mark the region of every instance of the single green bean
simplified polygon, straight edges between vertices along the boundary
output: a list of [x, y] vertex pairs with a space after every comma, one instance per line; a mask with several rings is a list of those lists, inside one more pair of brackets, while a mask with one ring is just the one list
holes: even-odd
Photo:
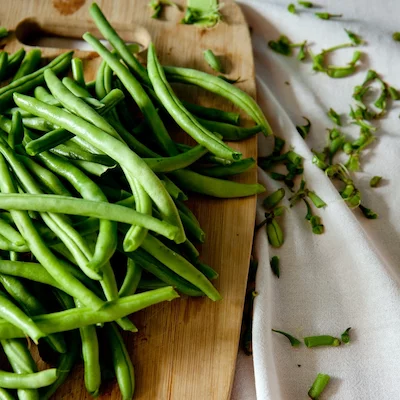
[[33, 115], [29, 113], [26, 112], [18, 107], [13, 107], [4, 111], [4, 114], [8, 115], [12, 115], [11, 116], [18, 111], [21, 115], [21, 117], [33, 117]]
[[15, 389], [36, 389], [50, 385], [57, 379], [57, 370], [53, 368], [34, 373], [20, 374], [0, 371], [0, 386], [4, 388]]
[[123, 297], [131, 295], [135, 293], [142, 275], [142, 269], [133, 259], [127, 258], [127, 264], [126, 273], [122, 284], [119, 291], [119, 297]]
[[246, 184], [204, 176], [192, 171], [186, 170], [181, 170], [170, 173], [177, 181], [181, 185], [188, 190], [220, 198], [232, 198], [249, 196], [261, 193], [265, 191], [265, 188], [260, 184]]
[[186, 232], [191, 236], [201, 243], [204, 243], [205, 239], [205, 233], [201, 228], [200, 226], [196, 224], [193, 220], [184, 213], [180, 211], [180, 217], [181, 219]]
[[203, 274], [189, 262], [181, 256], [172, 251], [160, 241], [151, 235], [148, 234], [142, 244], [143, 249], [155, 258], [166, 265], [166, 266], [204, 292], [211, 300], [216, 301], [221, 299], [221, 297], [217, 290]]
[[14, 228], [11, 224], [3, 219], [3, 214], [0, 218], [0, 231], [2, 236], [3, 236], [14, 244], [18, 246], [21, 246], [26, 244], [25, 240], [24, 239], [20, 233], [16, 230]]
[[251, 127], [241, 127], [233, 125], [226, 123], [216, 121], [212, 121], [196, 117], [199, 122], [207, 129], [212, 132], [215, 132], [222, 135], [223, 139], [230, 141], [234, 141], [243, 140], [253, 136], [262, 130], [259, 125]]
[[104, 108], [104, 104], [100, 101], [92, 97], [90, 93], [76, 82], [72, 79], [68, 77], [64, 77], [62, 81], [63, 85], [71, 92], [77, 97], [82, 99], [86, 103], [92, 107], [97, 110]]
[[105, 173], [112, 169], [116, 168], [116, 165], [112, 166], [107, 166], [100, 164], [88, 161], [80, 160], [70, 160], [70, 162], [84, 172], [98, 177], [102, 177]]
[[[87, 325], [89, 326], [80, 327], [79, 330], [81, 338], [82, 348], [82, 353], [84, 365], [84, 380], [86, 389], [92, 397], [96, 397], [98, 396], [101, 383], [101, 375], [99, 357], [99, 344], [95, 325]], [[76, 306], [80, 308], [84, 307], [83, 304], [75, 300]]]
[[22, 77], [1, 88], [0, 91], [0, 110], [4, 110], [8, 108], [9, 105], [13, 98], [13, 93], [24, 93], [29, 91], [36, 87], [44, 82], [44, 73], [47, 69], [51, 69], [58, 74], [64, 71], [69, 67], [70, 61], [72, 57], [72, 52], [68, 52], [62, 54], [56, 58], [48, 64], [42, 68], [36, 71]]
[[[27, 374], [37, 372], [37, 367], [28, 348], [25, 340], [21, 339], [7, 339], [0, 342], [14, 372], [18, 374]], [[39, 392], [35, 389], [19, 389], [17, 393], [20, 400], [39, 400]]]
[[205, 60], [212, 69], [217, 72], [223, 73], [223, 70], [220, 58], [215, 55], [210, 49], [206, 49], [208, 50], [203, 51], [203, 55]]
[[196, 266], [208, 279], [213, 280], [218, 278], [219, 276], [218, 272], [217, 272], [211, 267], [206, 264], [201, 262], [197, 262], [196, 265]]
[[7, 72], [8, 62], [8, 53], [4, 51], [3, 51], [1, 52], [0, 53], [0, 81], [3, 81], [5, 78]]
[[256, 165], [256, 161], [252, 158], [248, 158], [241, 160], [230, 165], [224, 166], [217, 166], [206, 168], [196, 168], [196, 172], [207, 176], [218, 178], [237, 174], [242, 173], [252, 168]]
[[200, 145], [195, 146], [195, 147], [188, 151], [172, 157], [148, 158], [144, 158], [144, 160], [147, 164], [153, 171], [157, 173], [164, 172], [169, 172], [180, 169], [188, 167], [207, 153], [207, 149]]
[[79, 58], [74, 58], [71, 60], [72, 74], [73, 78], [82, 88], [86, 88], [85, 80], [84, 75], [84, 70], [82, 60]]
[[92, 144], [107, 153], [122, 166], [126, 168], [139, 182], [146, 190], [159, 209], [164, 219], [178, 227], [178, 233], [175, 240], [182, 243], [185, 239], [183, 228], [175, 205], [160, 181], [149, 168], [145, 162], [120, 141], [80, 118], [54, 107], [47, 105], [36, 100], [20, 94], [15, 94], [15, 100], [21, 108], [31, 111], [35, 110], [36, 115], [42, 116], [59, 125], [86, 139]]
[[152, 290], [162, 288], [168, 286], [166, 283], [161, 280], [157, 279], [158, 278], [146, 279], [142, 278], [139, 283], [138, 285], [138, 289], [143, 290]]
[[92, 4], [89, 10], [92, 17], [98, 28], [102, 34], [112, 45], [119, 54], [123, 60], [142, 82], [149, 85], [150, 83], [146, 70], [134, 56], [129, 48], [125, 43], [119, 36], [112, 26], [107, 20], [102, 12], [96, 3], [92, 3]]
[[22, 143], [23, 138], [24, 134], [24, 130], [22, 120], [21, 114], [17, 111], [12, 116], [12, 121], [11, 130], [8, 136], [8, 143], [11, 148], [14, 149], [16, 145], [18, 145]]
[[118, 57], [109, 52], [96, 38], [89, 33], [85, 33], [83, 37], [100, 55], [112, 69], [121, 81], [138, 105], [141, 111], [143, 112], [146, 122], [153, 132], [160, 146], [165, 153], [170, 156], [179, 154], [175, 144], [169, 135], [161, 119], [158, 114], [156, 109], [145, 91], [140, 84], [123, 64], [119, 61]]
[[4, 79], [6, 79], [12, 76], [16, 71], [19, 67], [25, 55], [25, 51], [24, 48], [21, 48], [8, 57], [8, 62], [7, 69], [5, 74]]
[[17, 245], [12, 242], [6, 238], [4, 236], [0, 235], [0, 249], [6, 251], [11, 251], [23, 253], [29, 251], [29, 247], [26, 244], [22, 245]]
[[23, 124], [28, 128], [44, 132], [48, 132], [53, 129], [54, 129], [53, 125], [48, 123], [47, 121], [41, 118], [33, 117], [24, 117], [23, 120]]
[[197, 218], [194, 214], [190, 209], [190, 208], [186, 206], [183, 202], [179, 200], [175, 200], [175, 204], [177, 205], [178, 210], [182, 213], [184, 213], [187, 217], [191, 219], [193, 223], [199, 226], [200, 226], [200, 224]]
[[104, 328], [107, 334], [109, 349], [112, 355], [112, 360], [115, 373], [122, 397], [122, 399], [132, 399], [134, 392], [135, 386], [134, 369], [123, 340], [115, 324], [111, 323], [112, 324], [106, 324]]
[[15, 399], [6, 389], [0, 388], [0, 400], [15, 400]]
[[37, 86], [34, 90], [34, 97], [39, 100], [48, 104], [59, 107], [61, 104], [57, 99], [48, 92], [45, 88], [41, 86]]
[[[29, 247], [32, 253], [41, 264], [66, 292], [79, 299], [85, 304], [91, 307], [95, 310], [101, 308], [104, 302], [72, 275], [66, 271], [64, 267], [47, 247], [35, 228], [27, 212], [22, 212], [12, 210], [11, 214], [18, 229], [21, 233]], [[0, 156], [0, 189], [2, 193], [15, 193], [16, 190], [7, 165], [3, 156]]]
[[179, 126], [199, 143], [205, 147], [214, 154], [223, 158], [234, 160], [239, 160], [242, 154], [230, 148], [226, 145], [212, 133], [205, 128], [196, 120], [192, 114], [186, 110], [182, 103], [175, 94], [167, 81], [163, 70], [159, 62], [155, 53], [154, 45], [151, 43], [148, 50], [148, 65], [149, 77], [153, 85], [155, 91], [166, 109]]
[[[219, 109], [204, 107], [199, 105], [193, 104], [182, 99], [182, 103], [187, 110], [196, 116], [208, 121], [217, 121], [235, 125], [239, 125], [240, 114], [236, 113], [223, 111]], [[223, 136], [223, 132], [219, 132], [222, 134]]]
[[[88, 307], [80, 308], [76, 308], [64, 311], [33, 317], [33, 321], [47, 334], [72, 330], [84, 326], [104, 323], [113, 321], [131, 314], [150, 306], [165, 301], [170, 301], [180, 296], [170, 285], [169, 287], [125, 297], [109, 302], [104, 303], [104, 307], [97, 310]], [[7, 321], [0, 320], [0, 339], [19, 338], [25, 337], [24, 332]]]
[[40, 63], [41, 59], [41, 50], [39, 49], [34, 49], [30, 51], [25, 55], [19, 68], [12, 80], [12, 82], [17, 80], [23, 77], [36, 71]]
[[194, 69], [175, 67], [164, 67], [164, 70], [167, 77], [171, 82], [180, 82], [195, 85], [226, 98], [244, 110], [260, 127], [262, 132], [267, 136], [272, 134], [272, 130], [261, 109], [251, 96], [241, 90], [233, 85], [215, 76]]
[[180, 200], [184, 201], [188, 200], [188, 196], [167, 176], [163, 174], [163, 175], [160, 176], [160, 179], [165, 187], [167, 191], [174, 200]]

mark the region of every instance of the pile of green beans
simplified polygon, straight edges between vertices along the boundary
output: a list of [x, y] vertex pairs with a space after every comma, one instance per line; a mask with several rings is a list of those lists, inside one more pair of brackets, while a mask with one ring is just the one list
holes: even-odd
[[[110, 51], [88, 32], [83, 37], [103, 59], [94, 82], [86, 82], [82, 60], [67, 51], [45, 65], [39, 49], [27, 50], [21, 49], [14, 53], [0, 52], [0, 226], [0, 341], [12, 371], [0, 371], [0, 398], [48, 399], [58, 390], [79, 358], [83, 359], [85, 388], [94, 397], [101, 392], [101, 343], [105, 342], [123, 399], [132, 399], [135, 387], [134, 368], [118, 328], [137, 333], [137, 328], [128, 316], [144, 308], [179, 297], [178, 293], [188, 296], [205, 296], [216, 302], [222, 298], [212, 281], [218, 278], [218, 272], [203, 262], [196, 245], [206, 241], [206, 235], [192, 211], [185, 204], [189, 191], [221, 198], [253, 196], [264, 191], [264, 187], [256, 183], [244, 184], [225, 179], [255, 167], [254, 158], [242, 158], [242, 154], [223, 142], [247, 139], [259, 132], [270, 134], [270, 126], [255, 101], [245, 93], [218, 78], [200, 71], [161, 66], [154, 45], [150, 43], [147, 67], [143, 66], [134, 55], [135, 47], [127, 46], [110, 24], [97, 5], [92, 4], [90, 12], [98, 28], [114, 49]], [[239, 114], [188, 103], [179, 98], [170, 84], [174, 81], [195, 84], [230, 100], [255, 120], [254, 127], [239, 127]], [[27, 337], [58, 359], [54, 367], [39, 372], [26, 341]], [[173, 123], [198, 142], [194, 147], [174, 141], [167, 129]]]

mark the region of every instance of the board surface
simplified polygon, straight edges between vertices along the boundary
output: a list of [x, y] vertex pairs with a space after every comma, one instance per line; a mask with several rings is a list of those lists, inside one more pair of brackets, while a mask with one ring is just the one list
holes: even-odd
[[[222, 301], [215, 303], [205, 298], [188, 298], [184, 296], [170, 303], [163, 303], [133, 315], [132, 319], [139, 329], [138, 334], [124, 334], [134, 364], [136, 377], [136, 399], [156, 400], [222, 400], [229, 399], [234, 373], [254, 226], [255, 208], [255, 196], [243, 199], [220, 200], [191, 194], [189, 203], [206, 233], [206, 242], [201, 249], [201, 258], [221, 274], [215, 284], [223, 297]], [[152, 19], [147, 0], [134, 0], [97, 1], [106, 16], [126, 41], [140, 43], [144, 49], [140, 55], [145, 60], [146, 48], [150, 40], [154, 42], [162, 64], [197, 68], [212, 73], [203, 58], [202, 51], [209, 48], [221, 56], [229, 77], [234, 78], [241, 77], [240, 88], [255, 96], [254, 68], [249, 31], [239, 6], [227, 0], [222, 11], [225, 20], [213, 29], [203, 29], [179, 24], [183, 14], [172, 7], [167, 7], [160, 20]], [[13, 32], [3, 43], [6, 50], [11, 52], [22, 46], [28, 49], [35, 45], [41, 47], [44, 56], [53, 57], [72, 45], [69, 39], [79, 40], [83, 32], [90, 31], [100, 38], [87, 10], [91, 2], [83, 0], [0, 0], [0, 24]], [[84, 388], [82, 366], [78, 366], [53, 398], [60, 399], [90, 399]], [[230, 111], [234, 109], [226, 100], [194, 88], [181, 86], [176, 88], [184, 98], [203, 105], [217, 107]], [[75, 55], [84, 59], [86, 80], [94, 79], [99, 60], [96, 52], [77, 50]], [[256, 138], [231, 145], [241, 150], [244, 157], [256, 156]], [[116, 381], [105, 385], [101, 399], [121, 399]], [[235, 178], [242, 182], [256, 182], [256, 169]], [[73, 46], [79, 47], [83, 43], [76, 41]], [[50, 36], [59, 36], [56, 41]]]

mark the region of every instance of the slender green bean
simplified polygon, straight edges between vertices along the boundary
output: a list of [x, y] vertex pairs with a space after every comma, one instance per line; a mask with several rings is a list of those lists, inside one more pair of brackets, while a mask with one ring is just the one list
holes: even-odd
[[156, 278], [148, 279], [144, 279], [142, 278], [139, 283], [138, 286], [139, 289], [144, 290], [152, 290], [165, 287], [168, 285], [166, 283]]
[[218, 272], [217, 272], [211, 267], [206, 264], [201, 262], [197, 262], [195, 265], [208, 279], [213, 280], [218, 278], [219, 276]]
[[175, 205], [160, 181], [149, 168], [145, 162], [133, 152], [124, 144], [117, 139], [112, 137], [101, 130], [78, 117], [69, 114], [55, 107], [50, 106], [23, 95], [15, 94], [14, 98], [20, 107], [29, 111], [35, 110], [36, 114], [47, 118], [52, 122], [60, 125], [85, 139], [89, 142], [105, 152], [127, 169], [139, 182], [146, 190], [159, 209], [164, 219], [178, 227], [179, 232], [176, 236], [175, 241], [182, 242], [186, 239], [181, 222]]
[[107, 166], [100, 164], [82, 160], [70, 160], [71, 163], [76, 166], [84, 172], [99, 177], [103, 176], [106, 172], [115, 168], [116, 168], [116, 165], [112, 166]]
[[12, 82], [17, 80], [25, 76], [26, 75], [30, 74], [37, 70], [38, 65], [39, 66], [41, 59], [41, 50], [39, 49], [34, 49], [30, 51], [25, 55], [19, 68], [12, 80]]
[[0, 231], [2, 236], [3, 236], [14, 244], [18, 246], [22, 246], [26, 244], [25, 240], [24, 239], [20, 233], [11, 226], [12, 225], [0, 217]]
[[8, 389], [36, 389], [50, 385], [57, 379], [57, 370], [53, 368], [34, 373], [20, 374], [0, 371], [0, 387]]
[[134, 369], [127, 350], [120, 334], [114, 323], [105, 325], [109, 346], [112, 356], [112, 360], [115, 373], [122, 397], [122, 399], [132, 399], [134, 392], [135, 386]]
[[[104, 302], [72, 275], [66, 271], [64, 267], [47, 247], [35, 228], [27, 212], [22, 212], [12, 210], [11, 214], [18, 229], [28, 245], [31, 251], [36, 258], [62, 288], [62, 289], [76, 298], [81, 300], [84, 304], [91, 307], [95, 310], [101, 308]], [[0, 155], [0, 189], [2, 193], [15, 193], [16, 191], [6, 163], [4, 157]]]
[[0, 81], [3, 81], [5, 78], [7, 72], [8, 62], [8, 53], [4, 51], [3, 51], [1, 52], [0, 53]]
[[17, 145], [21, 144], [23, 139], [24, 133], [24, 128], [23, 126], [21, 114], [17, 111], [12, 115], [12, 119], [11, 130], [8, 136], [8, 143], [11, 148], [14, 149], [16, 145]]
[[184, 201], [188, 200], [188, 198], [186, 194], [167, 176], [163, 174], [163, 175], [160, 176], [160, 179], [165, 187], [167, 191], [174, 200], [180, 200]]
[[208, 119], [197, 118], [198, 121], [206, 128], [210, 131], [218, 133], [222, 135], [223, 139], [230, 141], [234, 141], [243, 140], [253, 136], [262, 130], [259, 125], [247, 128], [233, 125], [221, 122], [206, 120]]
[[[82, 348], [82, 353], [84, 365], [84, 380], [86, 389], [92, 397], [96, 397], [98, 396], [101, 383], [101, 375], [99, 357], [99, 344], [95, 325], [87, 325], [89, 326], [80, 327], [79, 330], [81, 338]], [[83, 304], [75, 300], [76, 306], [80, 308], [84, 307]]]
[[83, 37], [100, 55], [107, 63], [115, 73], [136, 102], [143, 113], [148, 125], [153, 132], [160, 146], [165, 153], [170, 156], [179, 154], [175, 144], [169, 135], [150, 98], [140, 84], [123, 64], [119, 61], [118, 57], [109, 52], [96, 38], [89, 33], [85, 33]]
[[[21, 339], [7, 339], [0, 342], [14, 372], [18, 374], [27, 374], [37, 372], [37, 367], [34, 361], [28, 348], [25, 340]], [[17, 393], [20, 400], [39, 400], [39, 395], [38, 390], [34, 389], [19, 389]]]
[[170, 173], [177, 181], [181, 185], [188, 190], [220, 198], [231, 198], [251, 196], [256, 194], [263, 193], [266, 189], [260, 184], [246, 184], [204, 176], [192, 171], [186, 170], [181, 170]]
[[34, 97], [39, 100], [48, 104], [59, 107], [61, 104], [57, 99], [48, 92], [45, 88], [41, 86], [37, 86], [34, 90]]
[[11, 116], [18, 111], [21, 115], [21, 117], [33, 117], [33, 115], [29, 113], [26, 112], [18, 107], [13, 107], [4, 111], [4, 114], [8, 115], [12, 115]]
[[195, 85], [226, 98], [244, 110], [247, 114], [253, 118], [255, 122], [259, 125], [264, 135], [272, 135], [272, 130], [261, 109], [251, 96], [241, 90], [233, 85], [215, 76], [194, 69], [175, 67], [164, 67], [164, 70], [167, 77], [171, 82], [180, 82]]
[[[104, 306], [98, 310], [94, 310], [88, 307], [82, 308], [76, 308], [64, 311], [33, 317], [33, 321], [47, 334], [72, 330], [84, 326], [104, 323], [113, 321], [131, 314], [150, 306], [165, 301], [170, 301], [179, 296], [172, 287], [169, 287], [128, 296], [109, 302], [104, 303]], [[18, 338], [25, 337], [24, 332], [7, 321], [0, 320], [0, 339]]]
[[242, 160], [241, 160], [230, 165], [222, 166], [217, 166], [206, 168], [196, 168], [196, 172], [200, 174], [212, 177], [217, 178], [234, 175], [244, 172], [252, 168], [256, 165], [256, 161], [252, 158], [247, 158]]
[[8, 57], [8, 62], [7, 69], [5, 74], [4, 79], [6, 79], [10, 77], [16, 72], [20, 65], [25, 55], [25, 51], [24, 48], [21, 48]]
[[132, 295], [136, 292], [137, 287], [141, 278], [142, 273], [142, 269], [133, 259], [127, 258], [127, 267], [125, 277], [119, 291], [119, 297], [123, 297], [127, 296]]
[[211, 152], [223, 158], [234, 160], [239, 160], [242, 154], [230, 148], [226, 145], [212, 133], [202, 126], [185, 108], [182, 103], [174, 93], [171, 87], [167, 81], [163, 70], [158, 61], [153, 44], [151, 43], [148, 50], [148, 65], [149, 77], [153, 85], [155, 91], [166, 109], [179, 126], [200, 144], [205, 147]]
[[0, 388], [0, 400], [15, 400], [15, 399], [6, 389]]
[[44, 72], [48, 69], [52, 69], [56, 74], [60, 73], [64, 71], [69, 67], [70, 61], [72, 57], [72, 52], [68, 52], [62, 54], [56, 58], [48, 64], [42, 68], [34, 72], [24, 76], [16, 80], [5, 86], [0, 89], [0, 110], [4, 110], [8, 108], [9, 105], [12, 100], [14, 93], [23, 93], [27, 92], [31, 90], [37, 86], [43, 83], [44, 79]]
[[198, 224], [197, 224], [189, 217], [184, 213], [180, 211], [180, 216], [184, 227], [186, 232], [191, 236], [201, 243], [204, 243], [205, 239], [205, 233]]
[[104, 108], [104, 104], [100, 101], [92, 97], [90, 93], [76, 82], [72, 79], [68, 77], [64, 77], [62, 81], [63, 85], [71, 92], [77, 97], [82, 99], [86, 103], [92, 107], [97, 110]]
[[22, 119], [24, 126], [31, 129], [38, 130], [36, 131], [48, 132], [53, 129], [54, 129], [53, 125], [48, 123], [47, 121], [41, 118], [33, 117], [26, 117]]
[[221, 297], [217, 290], [204, 275], [189, 262], [181, 256], [172, 251], [168, 248], [160, 241], [151, 235], [149, 233], [143, 242], [142, 247], [145, 251], [164, 264], [169, 268], [201, 290], [213, 301], [220, 300]]
[[177, 205], [178, 210], [182, 213], [183, 213], [189, 218], [193, 221], [192, 222], [198, 226], [200, 226], [200, 224], [197, 218], [194, 214], [189, 207], [186, 206], [183, 202], [179, 200], [175, 200], [175, 204]]
[[84, 71], [83, 64], [81, 59], [76, 57], [71, 60], [72, 74], [73, 78], [82, 88], [86, 88], [85, 80], [84, 75]]
[[13, 243], [4, 237], [5, 236], [0, 235], [0, 248], [1, 250], [18, 252], [21, 253], [27, 252], [29, 251], [29, 247], [26, 244], [22, 245], [17, 245]]
[[223, 73], [223, 70], [220, 58], [215, 55], [210, 49], [206, 49], [208, 50], [203, 51], [203, 54], [204, 58], [211, 68], [217, 72]]

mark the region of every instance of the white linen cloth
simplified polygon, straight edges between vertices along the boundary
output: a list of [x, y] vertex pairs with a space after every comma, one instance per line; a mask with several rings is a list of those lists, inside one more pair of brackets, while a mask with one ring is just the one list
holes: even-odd
[[[399, 30], [400, 1], [355, 0], [351, 1], [315, 0], [320, 9], [304, 9], [295, 2], [298, 12], [295, 16], [286, 11], [290, 0], [242, 0], [240, 4], [251, 27], [257, 79], [258, 99], [276, 133], [305, 158], [305, 182], [329, 205], [316, 213], [322, 217], [325, 228], [324, 235], [314, 235], [305, 219], [305, 207], [300, 203], [288, 210], [281, 220], [285, 234], [285, 244], [278, 250], [268, 245], [265, 229], [261, 229], [255, 237], [255, 255], [259, 262], [256, 284], [257, 296], [254, 303], [253, 357], [248, 357], [239, 351], [232, 400], [287, 400], [306, 399], [308, 390], [319, 371], [331, 375], [331, 380], [321, 398], [339, 400], [400, 399], [400, 203], [400, 137], [399, 102], [393, 103], [386, 117], [376, 122], [378, 139], [362, 156], [362, 172], [355, 173], [355, 184], [361, 191], [364, 204], [379, 214], [379, 220], [366, 220], [360, 212], [349, 209], [325, 174], [311, 163], [311, 148], [323, 150], [327, 136], [326, 129], [334, 126], [326, 114], [331, 107], [340, 114], [346, 123], [342, 130], [355, 138], [358, 134], [356, 127], [348, 127], [348, 114], [354, 86], [362, 83], [369, 68], [376, 70], [391, 85], [400, 89], [400, 43], [392, 41], [392, 33]], [[311, 61], [299, 62], [295, 56], [285, 57], [270, 50], [266, 43], [284, 33], [294, 43], [308, 40], [313, 52], [348, 41], [344, 27], [360, 35], [368, 44], [359, 48], [364, 54], [360, 72], [345, 79], [332, 79], [325, 74], [312, 71]], [[285, 337], [271, 332], [271, 328], [283, 330], [299, 338], [310, 335], [329, 334], [339, 337], [347, 327], [351, 327], [351, 343], [334, 348], [292, 348]], [[331, 64], [343, 65], [351, 60], [353, 49], [342, 49], [331, 55]], [[303, 124], [302, 116], [308, 117], [312, 123], [311, 131], [305, 142], [297, 132], [294, 126]], [[280, 186], [259, 168], [259, 181], [265, 185], [270, 193]], [[281, 276], [278, 280], [271, 272], [269, 261], [273, 255], [279, 255], [281, 264]], [[340, 19], [325, 21], [314, 17], [314, 11], [344, 14]], [[269, 155], [272, 141], [259, 137], [259, 155]], [[376, 189], [369, 188], [369, 179], [375, 175], [383, 176], [382, 184]], [[257, 222], [263, 220], [264, 212], [261, 203], [265, 195], [258, 197]]]

